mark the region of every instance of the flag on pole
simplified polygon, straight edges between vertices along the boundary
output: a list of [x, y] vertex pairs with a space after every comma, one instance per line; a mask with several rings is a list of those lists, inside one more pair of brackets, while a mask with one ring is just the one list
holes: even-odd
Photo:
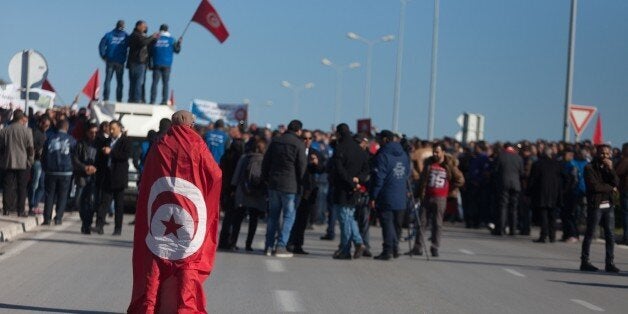
[[99, 70], [97, 69], [86, 84], [82, 91], [90, 100], [90, 101], [99, 99], [100, 84], [99, 77]]
[[202, 0], [191, 20], [205, 27], [209, 31], [222, 43], [228, 38], [229, 34], [226, 28], [217, 12], [208, 0]]
[[171, 90], [170, 95], [170, 97], [167, 104], [170, 106], [174, 106], [175, 104], [174, 92], [175, 91]]
[[42, 89], [52, 92], [56, 93], [56, 91], [49, 81], [48, 79], [45, 79], [42, 85]]
[[190, 126], [174, 125], [161, 140], [154, 144], [148, 154], [139, 190], [136, 214], [133, 250], [133, 285], [131, 302], [127, 313], [206, 313], [205, 306], [206, 302], [203, 290], [203, 282], [208, 278], [213, 267], [217, 243], [217, 233], [222, 173], [219, 167], [212, 157], [203, 139]]
[[599, 145], [604, 143], [603, 136], [602, 126], [601, 115], [598, 113], [597, 119], [594, 131], [592, 140], [594, 145]]

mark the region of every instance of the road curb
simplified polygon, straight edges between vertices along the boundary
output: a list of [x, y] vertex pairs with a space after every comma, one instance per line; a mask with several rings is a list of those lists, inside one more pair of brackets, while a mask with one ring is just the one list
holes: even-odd
[[0, 242], [7, 242], [13, 240], [17, 236], [21, 234], [32, 230], [39, 226], [42, 221], [42, 217], [40, 214], [35, 216], [22, 217], [12, 216], [4, 216], [0, 217]]

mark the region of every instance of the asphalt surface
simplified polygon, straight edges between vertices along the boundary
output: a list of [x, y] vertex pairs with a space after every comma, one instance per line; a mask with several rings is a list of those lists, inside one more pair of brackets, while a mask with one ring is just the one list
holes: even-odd
[[[590, 313], [595, 312], [628, 313], [628, 274], [584, 273], [578, 271], [580, 244], [536, 244], [528, 237], [492, 237], [484, 230], [469, 230], [455, 226], [446, 226], [440, 256], [429, 261], [422, 257], [403, 257], [385, 262], [369, 259], [346, 261], [333, 260], [331, 256], [338, 243], [318, 240], [324, 228], [318, 227], [307, 232], [305, 249], [312, 254], [286, 259], [263, 256], [261, 252], [264, 228], [262, 223], [254, 243], [258, 251], [251, 253], [218, 253], [215, 269], [205, 286], [210, 313], [265, 313], [288, 312], [329, 313]], [[77, 215], [67, 217], [63, 225], [38, 228], [36, 232], [28, 232], [13, 242], [0, 245], [0, 313], [124, 313], [129, 301], [131, 288], [131, 270], [132, 226], [124, 225], [122, 237], [111, 237], [112, 227], [106, 228], [105, 235], [82, 235]], [[616, 265], [628, 271], [628, 247], [619, 245], [616, 249]], [[592, 246], [592, 261], [599, 267], [603, 267], [604, 244], [596, 241]], [[371, 231], [373, 252], [378, 254], [381, 243], [381, 230], [374, 227]], [[402, 243], [402, 251], [407, 250], [407, 243]], [[125, 216], [125, 222], [132, 220], [132, 216]]]

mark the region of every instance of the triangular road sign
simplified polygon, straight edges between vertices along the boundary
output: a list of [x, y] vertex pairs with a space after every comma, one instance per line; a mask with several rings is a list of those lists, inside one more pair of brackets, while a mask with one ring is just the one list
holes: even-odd
[[580, 136], [593, 116], [597, 110], [597, 108], [592, 106], [570, 105], [569, 108], [569, 119], [574, 130], [577, 135]]

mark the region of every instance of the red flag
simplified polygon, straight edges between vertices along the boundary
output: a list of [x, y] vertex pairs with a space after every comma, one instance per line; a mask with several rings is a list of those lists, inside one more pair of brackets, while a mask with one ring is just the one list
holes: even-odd
[[175, 105], [174, 91], [172, 90], [171, 89], [170, 97], [168, 101], [168, 105], [173, 106]]
[[100, 86], [99, 75], [99, 70], [97, 69], [86, 84], [82, 91], [90, 100], [97, 100], [99, 97]]
[[208, 278], [213, 267], [217, 243], [217, 230], [219, 215], [218, 207], [221, 187], [222, 172], [212, 157], [202, 138], [189, 126], [176, 125], [171, 127], [165, 136], [155, 144], [148, 154], [139, 190], [136, 212], [133, 253], [133, 286], [131, 302], [127, 313], [188, 313], [206, 313], [203, 289], [203, 282]]
[[209, 2], [208, 0], [202, 0], [198, 7], [193, 17], [192, 16], [192, 21], [196, 22], [203, 26], [208, 30], [222, 43], [228, 38], [229, 34], [216, 10], [214, 8]]
[[602, 127], [601, 116], [598, 112], [598, 115], [594, 131], [592, 140], [594, 145], [604, 144], [603, 143], [603, 136]]
[[42, 85], [42, 89], [45, 90], [56, 93], [56, 91], [49, 81], [48, 79], [45, 79]]

